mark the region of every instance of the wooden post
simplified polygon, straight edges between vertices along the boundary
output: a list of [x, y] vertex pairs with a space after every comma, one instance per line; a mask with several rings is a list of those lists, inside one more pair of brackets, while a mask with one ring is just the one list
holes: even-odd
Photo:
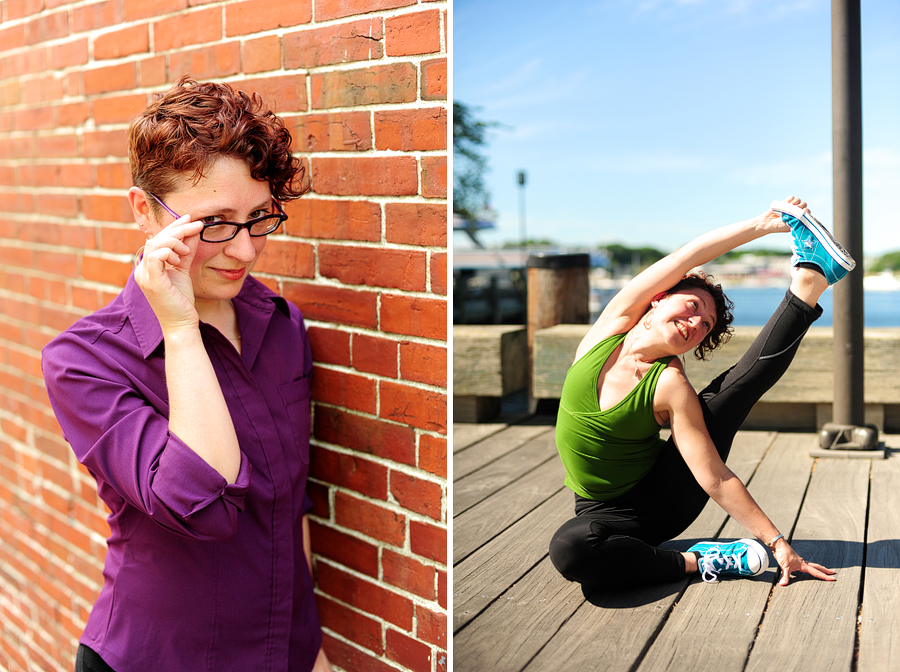
[[532, 392], [533, 352], [534, 334], [537, 330], [561, 324], [587, 324], [590, 318], [589, 301], [589, 285], [590, 255], [586, 253], [559, 254], [537, 253], [529, 256], [527, 264], [527, 324], [526, 329], [529, 371], [529, 397], [533, 398]]

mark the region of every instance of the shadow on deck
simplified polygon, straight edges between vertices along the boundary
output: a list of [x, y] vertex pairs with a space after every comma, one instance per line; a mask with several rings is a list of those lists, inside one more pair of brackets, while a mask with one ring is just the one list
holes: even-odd
[[[810, 458], [809, 451], [817, 443], [813, 433], [740, 432], [727, 462], [801, 556], [838, 570], [834, 584], [796, 576], [787, 587], [777, 586], [773, 567], [758, 577], [705, 584], [697, 577], [618, 594], [584, 595], [580, 586], [566, 581], [555, 571], [546, 553], [552, 533], [573, 514], [574, 495], [563, 485], [564, 473], [554, 445], [554, 418], [536, 416], [487, 425], [454, 425], [453, 556], [453, 668], [456, 672], [638, 671], [705, 672], [796, 670], [863, 672], [900, 670], [900, 638], [890, 636], [900, 625], [900, 459]], [[669, 546], [683, 551], [699, 539], [745, 537], [747, 532], [711, 501], [694, 524]], [[892, 450], [900, 448], [899, 435], [880, 437]]]

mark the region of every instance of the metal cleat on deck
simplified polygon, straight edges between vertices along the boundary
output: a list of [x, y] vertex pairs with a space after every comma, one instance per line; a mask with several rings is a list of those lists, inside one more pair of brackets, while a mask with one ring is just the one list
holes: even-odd
[[888, 449], [883, 446], [879, 449], [878, 432], [876, 427], [872, 425], [861, 426], [831, 423], [825, 423], [818, 434], [818, 447], [810, 451], [811, 457], [848, 457], [871, 458], [888, 458]]

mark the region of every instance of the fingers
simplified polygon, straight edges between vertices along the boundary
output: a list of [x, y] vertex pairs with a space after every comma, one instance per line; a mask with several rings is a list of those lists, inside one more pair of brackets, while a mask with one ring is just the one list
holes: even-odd
[[792, 196], [788, 196], [785, 201], [794, 205], [804, 210], [809, 211], [807, 203], [798, 197]]
[[144, 258], [160, 262], [158, 269], [164, 268], [166, 265], [178, 267], [182, 262], [184, 258], [191, 258], [197, 246], [195, 239], [203, 227], [202, 222], [192, 222], [189, 215], [185, 215], [163, 229], [153, 237], [148, 239], [144, 249]]
[[801, 559], [798, 566], [786, 568], [782, 566], [782, 576], [779, 581], [779, 585], [784, 586], [788, 585], [792, 572], [801, 572], [806, 573], [815, 578], [827, 581], [836, 581], [835, 575], [836, 571], [823, 566], [817, 563], [812, 563]]

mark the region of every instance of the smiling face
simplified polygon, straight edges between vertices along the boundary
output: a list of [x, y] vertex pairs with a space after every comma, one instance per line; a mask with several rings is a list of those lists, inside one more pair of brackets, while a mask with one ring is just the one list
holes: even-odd
[[712, 330], [716, 323], [717, 317], [714, 302], [709, 292], [699, 289], [680, 289], [652, 302], [653, 312], [651, 319], [651, 329], [655, 329], [668, 346], [672, 348], [673, 354], [682, 354], [695, 349]]
[[[168, 207], [180, 215], [190, 215], [192, 220], [210, 222], [217, 220], [244, 222], [272, 211], [272, 196], [267, 182], [253, 179], [246, 164], [230, 157], [220, 157], [196, 184], [188, 177], [181, 178], [176, 189], [162, 197]], [[266, 237], [251, 237], [247, 229], [242, 227], [235, 238], [221, 243], [209, 243], [196, 239], [197, 251], [191, 267], [195, 304], [200, 311], [218, 301], [232, 299], [238, 294], [244, 281], [255, 265], [266, 243]], [[162, 210], [154, 224], [156, 233], [175, 219], [169, 214]]]

